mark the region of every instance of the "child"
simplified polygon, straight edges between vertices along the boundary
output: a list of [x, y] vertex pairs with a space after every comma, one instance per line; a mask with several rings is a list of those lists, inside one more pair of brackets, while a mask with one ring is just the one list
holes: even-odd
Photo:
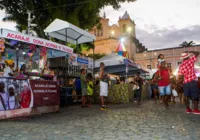
[[94, 91], [93, 88], [93, 80], [92, 75], [90, 72], [87, 76], [87, 82], [88, 80], [87, 87], [87, 99], [88, 107], [92, 106], [91, 105], [91, 96], [92, 96]]
[[158, 67], [159, 75], [159, 79], [161, 79], [161, 75], [160, 70], [161, 62], [165, 61], [164, 56], [163, 54], [159, 54], [158, 57]]
[[81, 76], [80, 77], [81, 81], [81, 85], [82, 99], [82, 106], [80, 107], [88, 107], [86, 105], [86, 101], [87, 87], [86, 73], [86, 70], [85, 69], [81, 69]]

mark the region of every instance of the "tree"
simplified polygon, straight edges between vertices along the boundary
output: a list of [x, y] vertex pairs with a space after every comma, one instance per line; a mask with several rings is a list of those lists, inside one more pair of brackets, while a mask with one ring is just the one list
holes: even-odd
[[100, 59], [101, 58], [107, 55], [104, 53], [99, 53], [97, 54], [93, 54], [95, 55], [91, 54], [87, 55], [92, 58], [94, 58], [94, 60]]
[[189, 42], [185, 41], [183, 43], [178, 46], [185, 47], [189, 47], [194, 45], [196, 44], [192, 41]]
[[94, 49], [94, 45], [91, 43], [87, 43], [75, 45], [76, 44], [67, 43], [66, 45], [74, 49], [74, 53], [82, 54], [83, 49], [84, 50], [89, 51], [90, 49]]
[[45, 35], [43, 31], [55, 18], [59, 18], [60, 19], [65, 20], [81, 28], [85, 29], [89, 29], [99, 22], [99, 13], [101, 9], [105, 6], [111, 5], [114, 9], [118, 9], [120, 6], [120, 2], [126, 2], [124, 1], [132, 2], [136, 0], [81, 0], [29, 0], [18, 0], [16, 3], [16, 0], [5, 0], [0, 3], [1, 4], [2, 4], [7, 8], [5, 9], [7, 16], [2, 20], [7, 21], [15, 21], [17, 24], [17, 28], [21, 31], [27, 29], [27, 10], [33, 11], [32, 12], [32, 14], [36, 17], [34, 21], [33, 22], [37, 24], [37, 28], [34, 28], [34, 29], [40, 37], [45, 37]]

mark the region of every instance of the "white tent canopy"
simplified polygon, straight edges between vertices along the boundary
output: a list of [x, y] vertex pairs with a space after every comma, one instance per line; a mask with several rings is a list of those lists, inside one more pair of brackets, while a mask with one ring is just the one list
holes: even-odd
[[111, 53], [111, 54], [105, 56], [95, 61], [95, 68], [96, 68], [100, 67], [100, 63], [102, 62], [106, 65], [104, 66], [111, 66], [124, 64], [124, 60], [125, 58], [115, 53]]
[[95, 36], [91, 34], [86, 31], [79, 28], [65, 21], [59, 19], [55, 19], [44, 31], [48, 34], [48, 36], [55, 38], [59, 40], [60, 40], [74, 44], [79, 44], [83, 43], [92, 42], [95, 40]]

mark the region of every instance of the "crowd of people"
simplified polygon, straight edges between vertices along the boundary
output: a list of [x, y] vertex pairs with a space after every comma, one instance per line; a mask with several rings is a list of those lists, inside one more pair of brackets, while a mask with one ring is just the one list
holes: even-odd
[[[182, 53], [181, 58], [183, 62], [179, 67], [178, 75], [173, 75], [171, 68], [166, 65], [167, 64], [163, 54], [158, 55], [158, 69], [156, 73], [155, 73], [150, 81], [146, 82], [140, 77], [139, 71], [136, 76], [132, 80], [130, 83], [133, 84], [133, 92], [134, 102], [137, 102], [139, 106], [141, 104], [142, 88], [145, 83], [150, 85], [150, 87], [147, 91], [153, 95], [150, 97], [153, 97], [156, 104], [159, 102], [163, 104], [165, 109], [169, 109], [169, 103], [176, 103], [175, 97], [179, 98], [181, 104], [185, 104], [186, 108], [186, 113], [200, 114], [200, 112], [198, 109], [199, 98], [200, 88], [200, 76], [197, 81], [197, 77], [195, 73], [194, 65], [200, 52], [187, 51], [187, 52]], [[83, 69], [81, 70], [80, 87], [81, 91], [78, 91], [82, 93], [82, 107], [90, 106], [91, 101], [91, 97], [93, 94], [93, 82], [92, 74], [86, 75], [86, 71]], [[102, 109], [108, 108], [104, 102], [104, 97], [108, 96], [108, 87], [110, 78], [104, 69], [105, 67], [104, 63], [100, 63], [99, 77], [100, 95], [100, 104]], [[193, 106], [193, 110], [191, 109], [189, 101], [192, 100]], [[121, 84], [117, 78], [115, 84]]]
[[[199, 54], [199, 52], [189, 51], [182, 53], [181, 58], [183, 61], [181, 65], [179, 66], [178, 75], [177, 77], [173, 75], [170, 69], [166, 66], [166, 62], [164, 58], [164, 55], [162, 54], [158, 56], [158, 70], [154, 75], [151, 81], [155, 102], [157, 102], [158, 96], [158, 94], [163, 103], [165, 108], [168, 109], [169, 105], [170, 100], [171, 101], [175, 103], [175, 96], [179, 95], [180, 101], [181, 104], [185, 103], [186, 109], [186, 113], [200, 114], [200, 112], [198, 109], [199, 98], [200, 88], [200, 79], [199, 77], [197, 81], [197, 75], [196, 77], [194, 66], [196, 61]], [[190, 104], [190, 100], [192, 100], [193, 106], [193, 110], [191, 109]]]

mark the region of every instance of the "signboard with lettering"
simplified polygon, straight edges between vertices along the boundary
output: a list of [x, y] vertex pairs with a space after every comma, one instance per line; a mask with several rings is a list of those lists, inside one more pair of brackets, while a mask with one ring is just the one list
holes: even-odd
[[44, 46], [48, 48], [57, 50], [62, 51], [68, 53], [73, 53], [73, 49], [67, 46], [53, 42], [49, 40], [47, 40], [40, 38], [29, 36], [25, 34], [19, 33], [21, 32], [16, 32], [4, 29], [1, 29], [2, 31], [0, 35], [0, 37], [4, 38], [11, 39], [19, 41], [28, 43], [37, 45], [42, 46]]
[[43, 106], [58, 105], [59, 105], [60, 97], [58, 90], [57, 83], [54, 81], [50, 81], [34, 80], [30, 80], [30, 85], [34, 96], [34, 100], [33, 107]]
[[94, 62], [92, 58], [88, 58], [88, 67], [89, 69], [93, 69], [94, 67]]
[[[52, 112], [53, 112], [59, 109], [60, 97], [58, 90], [57, 84], [55, 81], [37, 80], [20, 79], [10, 78], [0, 77], [0, 119], [4, 119], [23, 116], [29, 116], [35, 112], [35, 111], [38, 112], [37, 108], [43, 107], [44, 108], [48, 108], [47, 111]], [[42, 110], [41, 113], [45, 111], [46, 110]], [[58, 106], [55, 108], [53, 107]]]
[[78, 62], [82, 64], [88, 64], [88, 60], [86, 59], [85, 59], [79, 57], [77, 58], [77, 62]]

